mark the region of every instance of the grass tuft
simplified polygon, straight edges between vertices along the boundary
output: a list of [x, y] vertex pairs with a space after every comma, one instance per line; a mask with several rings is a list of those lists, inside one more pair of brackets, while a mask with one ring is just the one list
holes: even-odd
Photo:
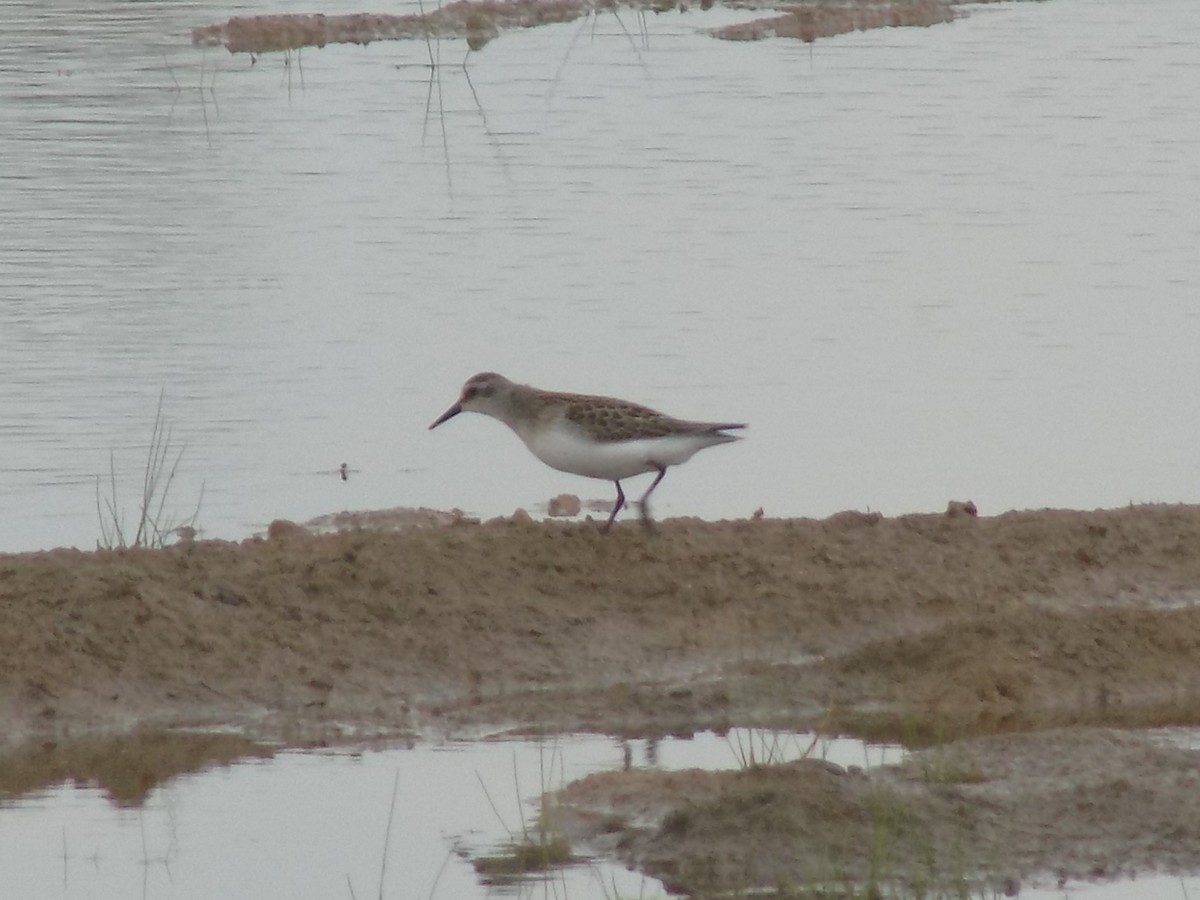
[[101, 533], [99, 544], [106, 549], [120, 549], [132, 547], [162, 548], [174, 538], [190, 537], [195, 534], [195, 525], [203, 498], [203, 485], [192, 515], [177, 521], [167, 510], [167, 502], [186, 447], [174, 448], [172, 437], [172, 429], [164, 414], [164, 392], [160, 391], [143, 473], [141, 495], [138, 502], [136, 524], [131, 533], [126, 527], [125, 511], [119, 501], [114, 454], [110, 450], [109, 491], [107, 498], [101, 495], [101, 476], [96, 477], [96, 504]]

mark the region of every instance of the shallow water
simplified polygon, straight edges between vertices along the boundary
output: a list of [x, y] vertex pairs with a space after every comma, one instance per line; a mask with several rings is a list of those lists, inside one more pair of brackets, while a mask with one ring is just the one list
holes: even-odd
[[546, 470], [499, 424], [471, 416], [426, 433], [468, 374], [490, 368], [541, 386], [622, 395], [686, 417], [748, 420], [748, 440], [704, 454], [672, 473], [657, 494], [659, 516], [824, 515], [840, 509], [941, 510], [948, 499], [974, 499], [982, 513], [1050, 505], [1085, 507], [1200, 499], [1192, 395], [1200, 333], [1200, 209], [1199, 6], [1189, 0], [1081, 0], [987, 5], [952, 25], [859, 33], [817, 42], [722, 43], [699, 32], [733, 15], [627, 15], [505, 34], [461, 67], [463, 43], [444, 41], [433, 81], [424, 44], [380, 43], [250, 59], [190, 47], [189, 27], [259, 9], [244, 3], [9, 2], [0, 71], [0, 203], [6, 211], [0, 254], [0, 550], [94, 544], [101, 532], [96, 498], [111, 499], [110, 455], [128, 528], [135, 513], [159, 391], [182, 459], [163, 518], [191, 515], [207, 536], [242, 538], [278, 516], [302, 520], [331, 510], [426, 505], [493, 516], [567, 492], [608, 499], [610, 486]]
[[[782, 762], [806, 756], [866, 769], [900, 762], [904, 752], [898, 747], [759, 730], [736, 729], [723, 736], [705, 732], [688, 739], [622, 741], [599, 736], [566, 736], [539, 741], [507, 740], [384, 748], [283, 752], [268, 760], [249, 760], [174, 779], [153, 789], [140, 807], [116, 806], [99, 787], [63, 785], [0, 804], [0, 895], [28, 898], [155, 898], [288, 896], [297, 900], [360, 896], [456, 898], [507, 896], [608, 900], [613, 897], [668, 897], [659, 882], [602, 859], [584, 858], [572, 865], [510, 883], [487, 883], [475, 873], [470, 860], [490, 854], [535, 825], [539, 796], [591, 773], [628, 767], [734, 769], [751, 762]], [[1111, 900], [1134, 896], [1151, 900], [1180, 900], [1200, 890], [1200, 878], [1153, 875], [1130, 880], [1045, 887], [1043, 879], [1023, 888], [1020, 895], [1035, 900]], [[1162, 739], [1194, 747], [1193, 732], [1176, 730]]]
[[[894, 746], [739, 728], [723, 736], [707, 732], [688, 739], [622, 740], [593, 736], [409, 746], [405, 748], [283, 752], [268, 760], [245, 761], [172, 780], [155, 788], [139, 807], [118, 806], [98, 787], [62, 785], [0, 804], [0, 895], [24, 898], [261, 898], [268, 895], [327, 900], [333, 896], [416, 896], [463, 899], [500, 895], [607, 900], [615, 896], [666, 897], [659, 882], [600, 859], [585, 859], [547, 875], [509, 883], [484, 883], [469, 863], [534, 827], [540, 795], [594, 772], [631, 767], [731, 769], [751, 762], [783, 762], [806, 756], [864, 769], [900, 762], [904, 752]], [[1179, 900], [1200, 890], [1200, 878], [1151, 875], [1131, 881], [1027, 886], [1019, 894], [1031, 900], [1145, 898], [1149, 900]], [[1195, 734], [1176, 730], [1163, 736], [1173, 744], [1195, 745]]]
[[[406, 749], [283, 753], [270, 760], [247, 762], [177, 779], [153, 791], [140, 809], [116, 809], [98, 789], [64, 786], [0, 807], [0, 891], [4, 896], [117, 898], [260, 897], [318, 898], [379, 896], [394, 897], [469, 898], [505, 894], [583, 898], [666, 896], [657, 881], [595, 859], [505, 888], [481, 884], [469, 861], [522, 831], [536, 817], [538, 796], [595, 771], [648, 766], [663, 768], [737, 768], [753, 753], [779, 761], [800, 758], [812, 745], [811, 736], [737, 729], [724, 737], [705, 732], [690, 739], [622, 742], [597, 736], [416, 746]], [[818, 741], [808, 756], [865, 767], [898, 762], [901, 750], [839, 739]], [[394, 788], [396, 812], [388, 831]]]

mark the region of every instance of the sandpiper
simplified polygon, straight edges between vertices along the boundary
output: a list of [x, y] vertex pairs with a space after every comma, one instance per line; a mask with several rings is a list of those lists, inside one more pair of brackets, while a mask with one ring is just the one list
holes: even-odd
[[741, 439], [725, 431], [747, 427], [742, 423], [714, 423], [679, 420], [634, 403], [608, 397], [546, 391], [515, 383], [495, 373], [487, 372], [472, 376], [463, 386], [459, 400], [429, 426], [431, 430], [465, 410], [486, 414], [508, 425], [539, 460], [560, 471], [613, 481], [618, 493], [612, 512], [601, 531], [607, 531], [626, 502], [620, 480], [651, 471], [658, 473], [639, 501], [642, 523], [651, 528], [648, 498], [662, 480], [669, 466], [684, 463], [701, 449]]

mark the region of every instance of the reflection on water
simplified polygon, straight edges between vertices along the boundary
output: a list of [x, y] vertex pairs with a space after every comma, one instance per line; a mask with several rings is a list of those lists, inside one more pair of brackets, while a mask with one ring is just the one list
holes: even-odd
[[66, 782], [93, 786], [112, 803], [125, 807], [142, 806], [152, 791], [161, 785], [184, 774], [199, 772], [247, 758], [269, 758], [274, 754], [271, 748], [233, 734], [209, 733], [187, 733], [145, 730], [119, 737], [107, 738], [97, 737], [63, 741], [45, 741], [0, 754], [0, 804], [12, 798], [39, 794]]
[[[3, 759], [3, 767], [34, 771], [38, 759], [52, 763], [20, 789], [8, 780], [0, 787], [9, 797], [0, 804], [0, 892], [3, 896], [80, 898], [287, 897], [297, 900], [359, 896], [454, 898], [458, 900], [496, 895], [606, 900], [615, 897], [667, 897], [659, 882], [603, 860], [586, 859], [526, 880], [497, 882], [477, 874], [472, 862], [495, 858], [496, 849], [538, 834], [541, 795], [595, 772], [623, 768], [738, 769], [750, 762], [783, 762], [805, 757], [869, 769], [902, 761], [901, 748], [772, 731], [736, 729], [721, 737], [707, 732], [690, 739], [622, 740], [593, 736], [363, 749], [267, 753], [232, 736], [146, 733], [127, 741], [98, 740], [31, 751]], [[1123, 882], [1023, 888], [1021, 897], [1102, 900], [1135, 895], [1153, 900], [1175, 900], [1200, 888], [1200, 880], [1163, 876]], [[142, 794], [135, 798], [115, 786], [140, 780]], [[107, 777], [96, 768], [95, 759], [107, 760]], [[66, 777], [77, 784], [53, 786]], [[199, 770], [203, 757], [213, 769]], [[87, 786], [98, 777], [105, 787]]]
[[[190, 28], [260, 9], [247, 3], [8, 2], [0, 66], [0, 198], [7, 228], [0, 252], [0, 550], [96, 542], [96, 479], [113, 461], [126, 504], [135, 506], [158, 392], [185, 453], [173, 494], [184, 517], [204, 492], [198, 524], [211, 536], [242, 537], [277, 517], [300, 519], [341, 509], [429, 506], [489, 515], [602, 486], [544, 469], [495, 423], [465, 421], [455, 434], [427, 434], [424, 427], [470, 373], [488, 368], [546, 387], [621, 395], [689, 417], [746, 420], [752, 427], [735, 454], [692, 461], [656, 493], [661, 516], [822, 515], [852, 506], [899, 514], [972, 498], [985, 516], [1011, 507], [1198, 500], [1192, 404], [1200, 279], [1200, 121], [1192, 113], [1200, 85], [1200, 7], [1186, 0], [1101, 0], [989, 5], [948, 26], [863, 32], [806, 46], [786, 40], [732, 45], [699, 32], [738, 19], [734, 13], [648, 15], [643, 26], [605, 14], [583, 22], [504, 34], [462, 65], [463, 43], [442, 42], [432, 71], [423, 44], [342, 46], [250, 60], [190, 46]], [[324, 12], [357, 12], [358, 3], [336, 0]], [[279, 11], [313, 11], [290, 0]]]
[[[540, 796], [595, 771], [628, 766], [738, 768], [746, 747], [771, 748], [776, 762], [808, 755], [848, 765], [878, 765], [899, 761], [902, 752], [896, 747], [867, 747], [857, 741], [738, 729], [722, 737], [707, 733], [692, 738], [623, 742], [596, 736], [433, 746], [419, 744], [403, 749], [321, 752], [282, 752], [269, 759], [248, 759], [200, 774], [177, 774], [149, 792], [137, 810], [112, 808], [101, 791], [82, 787], [54, 787], [0, 806], [0, 892], [6, 896], [119, 897], [258, 897], [321, 898], [377, 895], [382, 884], [383, 896], [466, 898], [489, 896], [470, 863], [535, 827]], [[602, 861], [588, 860], [550, 873], [545, 880], [510, 886], [519, 895], [588, 898], [665, 896], [657, 882]], [[131, 758], [145, 753], [131, 747]]]

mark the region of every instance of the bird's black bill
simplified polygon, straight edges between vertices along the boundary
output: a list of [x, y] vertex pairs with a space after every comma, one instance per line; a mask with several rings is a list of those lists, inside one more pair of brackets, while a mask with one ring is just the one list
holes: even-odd
[[463, 409], [460, 403], [456, 403], [438, 418], [429, 426], [429, 431], [441, 424], [457, 415], [463, 411]]

